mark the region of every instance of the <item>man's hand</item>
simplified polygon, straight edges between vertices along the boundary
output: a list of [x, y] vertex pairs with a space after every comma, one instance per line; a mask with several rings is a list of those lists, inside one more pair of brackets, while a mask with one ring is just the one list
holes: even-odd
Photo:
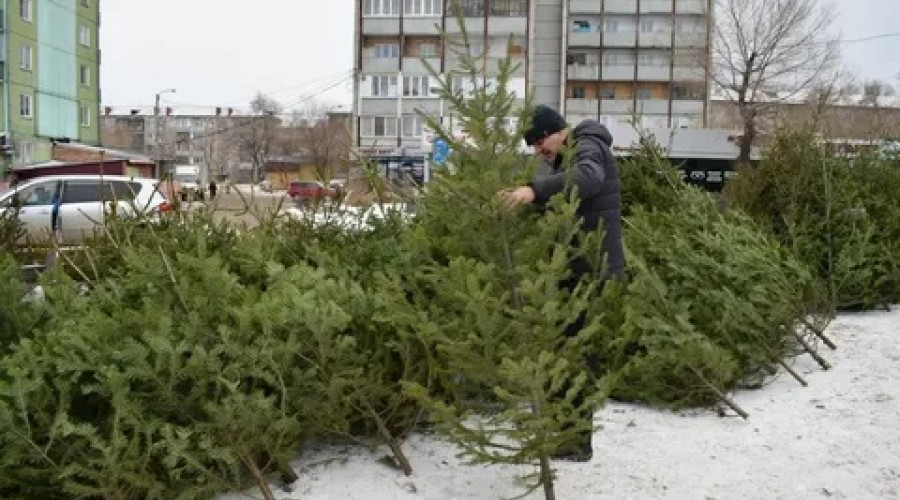
[[533, 202], [536, 196], [534, 190], [528, 186], [519, 187], [519, 188], [503, 190], [498, 193], [498, 197], [508, 206], [512, 207]]

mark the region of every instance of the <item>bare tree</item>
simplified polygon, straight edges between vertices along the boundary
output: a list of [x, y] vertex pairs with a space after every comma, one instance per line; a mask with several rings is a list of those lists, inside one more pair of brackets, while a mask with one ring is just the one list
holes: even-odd
[[316, 177], [325, 183], [340, 174], [346, 175], [346, 169], [348, 164], [351, 140], [348, 124], [341, 120], [329, 114], [329, 108], [316, 104], [312, 104], [301, 110], [295, 112], [292, 117], [292, 123], [296, 128], [297, 146], [305, 152], [311, 159], [316, 170]]
[[277, 130], [281, 122], [278, 116], [283, 110], [282, 106], [276, 101], [259, 92], [250, 103], [251, 111], [251, 116], [244, 118], [242, 122], [236, 124], [238, 141], [241, 147], [243, 157], [250, 160], [252, 172], [252, 182], [256, 183], [260, 181], [262, 169], [271, 153], [276, 141]]
[[832, 75], [839, 61], [838, 37], [831, 32], [835, 13], [833, 4], [818, 0], [717, 0], [716, 29], [712, 60], [714, 66], [711, 75], [714, 82], [737, 106], [743, 125], [743, 136], [740, 142], [739, 161], [745, 162], [749, 160], [751, 149], [759, 133], [758, 120], [774, 106], [785, 100], [801, 97], [823, 79]]

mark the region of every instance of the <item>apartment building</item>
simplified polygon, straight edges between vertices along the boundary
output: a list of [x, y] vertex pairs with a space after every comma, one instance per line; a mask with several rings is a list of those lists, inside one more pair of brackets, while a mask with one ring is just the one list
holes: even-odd
[[100, 139], [98, 118], [100, 97], [99, 73], [100, 55], [98, 40], [99, 16], [99, 0], [5, 0], [0, 3], [0, 76], [2, 80], [2, 96], [0, 104], [0, 142], [4, 155], [0, 167], [0, 180], [4, 177], [9, 167], [51, 160], [53, 142], [76, 142], [96, 146]]
[[147, 155], [159, 163], [159, 171], [154, 174], [158, 176], [165, 173], [174, 165], [198, 165], [205, 169], [211, 178], [224, 178], [237, 172], [246, 161], [240, 151], [241, 133], [251, 129], [245, 124], [261, 122], [258, 117], [235, 113], [234, 108], [210, 107], [184, 107], [174, 108], [166, 106], [157, 110], [152, 107], [134, 108], [121, 108], [105, 107], [101, 121], [103, 146]]
[[558, 107], [572, 124], [591, 117], [612, 125], [637, 118], [645, 127], [705, 127], [709, 110], [709, 67], [712, 0], [357, 0], [357, 14], [354, 107], [356, 145], [361, 152], [382, 163], [387, 174], [401, 170], [419, 172], [429, 147], [423, 144], [423, 124], [416, 110], [438, 117], [447, 125], [453, 118], [436, 93], [426, 63], [442, 74], [458, 66], [453, 50], [442, 42], [440, 31], [447, 33], [451, 45], [462, 37], [454, 12], [461, 12], [471, 54], [479, 57], [488, 76], [495, 74], [498, 60], [509, 56], [517, 66], [509, 87], [523, 99], [529, 92], [534, 101]]

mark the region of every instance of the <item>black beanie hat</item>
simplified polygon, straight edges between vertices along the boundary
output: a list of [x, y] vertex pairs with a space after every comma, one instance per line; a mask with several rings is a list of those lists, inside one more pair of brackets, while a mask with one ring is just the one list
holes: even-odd
[[529, 129], [525, 131], [524, 138], [527, 144], [531, 146], [538, 141], [546, 137], [562, 130], [568, 126], [564, 118], [555, 110], [545, 105], [537, 105], [534, 109], [532, 115], [531, 125]]

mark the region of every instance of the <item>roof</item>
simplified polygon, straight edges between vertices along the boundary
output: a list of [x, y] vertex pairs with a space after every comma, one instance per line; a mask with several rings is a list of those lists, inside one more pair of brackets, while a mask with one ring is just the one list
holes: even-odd
[[[97, 153], [97, 154], [104, 153], [106, 157], [112, 160], [117, 159], [123, 159], [132, 162], [153, 164], [154, 160], [146, 155], [103, 147], [92, 146], [80, 143], [71, 143], [57, 142], [54, 146], [60, 148]], [[93, 163], [89, 161], [78, 162], [81, 163]]]
[[[739, 155], [739, 148], [735, 140], [742, 132], [738, 130], [718, 129], [670, 128], [647, 128], [643, 133], [654, 138], [661, 148], [668, 153], [668, 157], [678, 159], [704, 159], [735, 160]], [[626, 155], [639, 147], [641, 135], [632, 125], [616, 123], [608, 127], [613, 137], [613, 150], [615, 154]], [[759, 148], [754, 147], [751, 152], [751, 159], [760, 159]]]
[[[16, 172], [20, 172], [45, 169], [59, 167], [63, 167], [89, 165], [98, 165], [100, 162], [96, 160], [74, 161], [66, 161], [52, 160], [50, 161], [35, 164], [14, 166], [10, 168], [10, 171]], [[103, 164], [113, 164], [121, 162], [126, 159], [120, 159], [113, 158], [102, 161]], [[80, 174], [71, 174], [75, 176]]]
[[[245, 109], [232, 106], [188, 106], [165, 104], [160, 104], [160, 113], [164, 114], [166, 109], [171, 109], [171, 116], [190, 117], [214, 117], [218, 108], [222, 116], [226, 116], [229, 108], [233, 110], [233, 116], [241, 116], [250, 114]], [[135, 116], [131, 113], [137, 110], [137, 116], [154, 116], [154, 106], [150, 105], [140, 105], [136, 106], [104, 106], [106, 115], [119, 117], [126, 116]]]

